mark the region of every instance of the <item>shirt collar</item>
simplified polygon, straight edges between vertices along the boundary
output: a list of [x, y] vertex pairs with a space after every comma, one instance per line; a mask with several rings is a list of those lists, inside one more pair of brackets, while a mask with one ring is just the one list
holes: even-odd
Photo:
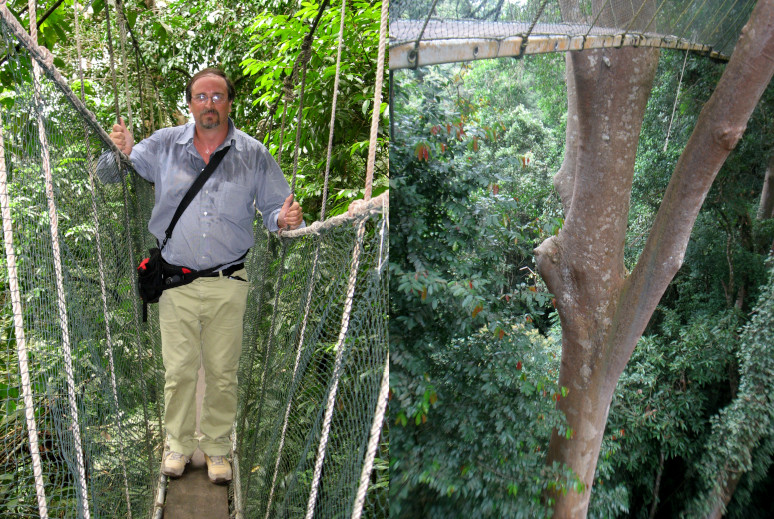
[[[223, 144], [217, 148], [220, 149], [223, 145], [228, 144], [234, 145], [236, 149], [241, 151], [243, 147], [240, 139], [238, 138], [235, 126], [231, 118], [228, 116], [228, 132]], [[176, 143], [182, 145], [188, 144], [193, 142], [195, 126], [195, 123], [187, 123], [180, 137]]]

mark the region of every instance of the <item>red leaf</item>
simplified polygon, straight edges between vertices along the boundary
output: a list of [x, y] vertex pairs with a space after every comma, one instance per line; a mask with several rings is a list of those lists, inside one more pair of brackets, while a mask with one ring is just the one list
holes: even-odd
[[516, 367], [517, 370], [521, 370], [522, 368], [522, 362], [520, 361], [518, 361]]
[[472, 317], [475, 318], [483, 309], [484, 308], [480, 305], [477, 305], [474, 309], [472, 313]]

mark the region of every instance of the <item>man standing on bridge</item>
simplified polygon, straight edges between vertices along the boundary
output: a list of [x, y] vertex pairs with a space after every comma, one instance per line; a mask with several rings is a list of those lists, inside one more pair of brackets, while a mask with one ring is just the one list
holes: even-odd
[[[229, 117], [235, 93], [233, 84], [221, 69], [207, 68], [195, 74], [186, 86], [186, 101], [195, 122], [181, 126], [163, 129], [134, 145], [133, 137], [121, 119], [109, 136], [119, 149], [130, 157], [138, 174], [155, 185], [155, 203], [148, 229], [160, 242], [184, 194], [215, 153], [230, 145], [223, 159], [181, 216], [161, 254], [166, 263], [194, 271], [217, 269], [214, 273], [196, 279], [191, 283], [165, 290], [159, 301], [159, 314], [165, 375], [165, 426], [168, 437], [161, 472], [172, 477], [181, 476], [197, 445], [205, 455], [210, 480], [215, 484], [231, 481], [233, 471], [227, 458], [231, 449], [230, 437], [237, 407], [237, 372], [242, 343], [243, 321], [249, 285], [242, 261], [254, 242], [253, 227], [256, 206], [261, 212], [264, 224], [270, 231], [303, 226], [302, 209], [293, 199], [288, 185], [277, 163], [262, 144], [236, 128]], [[200, 423], [201, 439], [195, 437], [195, 396], [200, 362], [204, 369], [206, 385]]]

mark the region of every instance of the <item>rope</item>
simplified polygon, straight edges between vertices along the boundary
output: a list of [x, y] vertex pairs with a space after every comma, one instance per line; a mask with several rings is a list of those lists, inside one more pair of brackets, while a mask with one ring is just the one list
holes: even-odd
[[360, 481], [355, 500], [354, 508], [351, 519], [361, 519], [366, 493], [371, 474], [385, 415], [389, 390], [389, 353], [386, 359], [379, 395], [370, 433], [369, 440], [366, 452], [366, 456], [361, 473]]
[[0, 205], [2, 209], [3, 231], [10, 293], [13, 311], [15, 335], [25, 413], [38, 507], [41, 519], [48, 519], [47, 504], [43, 476], [33, 398], [29, 372], [29, 360], [25, 336], [16, 258], [14, 246], [13, 227], [7, 183], [7, 177], [2, 128], [2, 121], [0, 117]]
[[[36, 116], [41, 149], [42, 168], [45, 176], [45, 192], [48, 208], [49, 224], [55, 273], [57, 305], [64, 354], [66, 381], [68, 393], [68, 403], [71, 415], [77, 461], [79, 485], [82, 497], [80, 505], [84, 516], [89, 519], [88, 501], [80, 429], [76, 399], [68, 316], [66, 305], [61, 255], [59, 245], [58, 219], [57, 210], [53, 187], [53, 179], [48, 141], [45, 130], [42, 112], [42, 103], [39, 83], [41, 72], [37, 62], [33, 60], [33, 98], [36, 111]], [[30, 20], [36, 20], [36, 14], [34, 0], [30, 0], [29, 4]], [[37, 23], [30, 23], [30, 35], [33, 40], [37, 39]]]
[[[111, 386], [114, 406], [116, 410], [116, 423], [118, 430], [119, 455], [124, 479], [124, 485], [128, 518], [132, 518], [131, 501], [127, 475], [123, 439], [123, 429], [118, 399], [116, 378], [115, 373], [114, 354], [112, 341], [108, 340], [107, 344]], [[105, 3], [106, 23], [106, 27], [109, 55], [109, 61], [112, 78], [112, 82], [114, 95], [114, 103], [117, 123], [120, 118], [120, 113], [114, 53], [112, 39], [110, 19], [109, 2]], [[122, 183], [122, 187], [125, 197], [124, 211], [127, 218], [127, 223], [126, 228], [128, 233], [130, 228], [128, 224], [128, 200], [126, 190], [126, 183], [125, 176], [121, 175], [123, 179]], [[117, 152], [115, 155], [116, 164], [120, 174], [122, 170], [120, 156]], [[130, 255], [132, 252], [132, 246], [129, 247]], [[132, 285], [137, 285], [133, 281]]]
[[290, 187], [291, 194], [295, 194], [295, 188], [298, 169], [298, 161], [300, 153], [300, 137], [302, 128], [304, 97], [307, 71], [308, 69], [307, 65], [311, 56], [311, 40], [308, 40], [308, 45], [302, 49], [302, 76], [299, 97], [299, 102], [296, 120], [296, 131], [294, 149], [294, 154], [292, 172]]
[[667, 149], [675, 114], [679, 98], [682, 82], [684, 72], [686, 65], [688, 54], [686, 50], [678, 85], [678, 86], [668, 128], [664, 146], [663, 150], [664, 154], [667, 150]]
[[660, 13], [663, 6], [666, 1], [667, 0], [662, 0], [661, 4], [658, 6], [652, 17], [649, 21], [647, 25], [643, 28], [642, 33], [646, 33], [657, 16]]
[[365, 189], [364, 200], [368, 201], [371, 197], [374, 171], [379, 120], [381, 111], [381, 95], [383, 82], [387, 26], [387, 22], [389, 14], [389, 0], [384, 0], [382, 4], [381, 14], [379, 47], [378, 51], [373, 110], [372, 116], [370, 136]]
[[[266, 507], [266, 519], [269, 518], [272, 504], [289, 421], [292, 404], [292, 400], [298, 385], [298, 378], [300, 362], [309, 314], [311, 309], [311, 304], [322, 242], [318, 240], [315, 250], [312, 271], [310, 275], [304, 312], [294, 364], [291, 388], [288, 395], [286, 407], [273, 475]], [[340, 79], [340, 66], [343, 43], [343, 38], [346, 7], [346, 2], [342, 1], [335, 76], [334, 83], [328, 146], [324, 179], [323, 198], [321, 206], [321, 213], [320, 220], [324, 221], [333, 143], [335, 117]]]
[[310, 495], [308, 501], [305, 519], [312, 519], [318, 495], [323, 463], [325, 458], [338, 386], [341, 374], [343, 353], [345, 349], [345, 344], [353, 303], [361, 252], [363, 248], [363, 239], [365, 232], [365, 220], [358, 225], [356, 244], [353, 251], [345, 305], [342, 315], [340, 332], [334, 349], [336, 354], [331, 383], [328, 393], [320, 440], [317, 452]]
[[[243, 402], [242, 409], [241, 419], [238, 420], [239, 426], [235, 434], [239, 442], [237, 450], [235, 449], [234, 460], [238, 460], [242, 451], [241, 444], [246, 436], [245, 431], [247, 424], [247, 417], [249, 413], [250, 407], [248, 402]], [[244, 395], [248, 398], [252, 395], [253, 379], [253, 369], [256, 363], [255, 359], [258, 348], [250, 348], [250, 354], [248, 362], [247, 387]], [[263, 260], [262, 267], [259, 278], [261, 280], [266, 280], [268, 276], [271, 254], [271, 240], [267, 238], [266, 245], [266, 250], [262, 256]], [[260, 323], [263, 320], [264, 310], [263, 311], [266, 290], [258, 290], [258, 300], [256, 305], [257, 311], [256, 321]], [[249, 495], [249, 489], [252, 477], [252, 471], [247, 474], [247, 481], [244, 494]], [[241, 506], [236, 506], [237, 516], [240, 517], [244, 514]], [[260, 398], [258, 409], [262, 410], [262, 403]], [[255, 441], [250, 444], [250, 449], [254, 449]], [[235, 473], [240, 463], [236, 463], [234, 467]], [[264, 360], [264, 367], [268, 358], [268, 352]], [[268, 348], [268, 337], [265, 343]], [[264, 379], [262, 374], [262, 384]]]
[[[433, 2], [423, 24], [422, 28], [414, 44], [414, 48], [409, 55], [409, 63], [413, 62], [413, 66], [415, 69], [418, 65], [418, 52], [419, 44], [426, 28], [437, 4], [438, 0], [433, 0]], [[381, 6], [384, 7], [384, 2]], [[388, 0], [384, 1], [388, 3]]]
[[309, 280], [303, 320], [299, 335], [299, 339], [294, 364], [292, 380], [291, 386], [286, 403], [286, 407], [283, 422], [273, 475], [267, 502], [265, 519], [269, 519], [283, 450], [291, 411], [293, 397], [298, 386], [298, 379], [300, 362], [309, 314], [311, 309], [311, 304], [312, 298], [319, 260], [319, 255], [321, 242], [319, 240], [316, 247], [314, 260]]
[[528, 40], [534, 28], [543, 12], [548, 0], [544, 0], [539, 7], [537, 12], [527, 31], [522, 40], [520, 48], [519, 56], [523, 56], [525, 50], [528, 44]]
[[126, 29], [124, 23], [124, 19], [120, 0], [115, 0], [116, 20], [119, 30], [119, 46], [124, 84], [125, 97], [127, 108], [127, 120], [128, 128], [133, 129], [132, 101], [131, 94], [129, 87], [129, 76], [128, 72], [125, 48], [126, 44]]
[[[85, 519], [89, 519], [90, 515], [86, 485], [85, 468], [77, 415], [75, 415], [74, 432], [79, 478], [81, 489], [82, 513]], [[107, 325], [108, 317], [106, 306], [107, 299], [104, 278], [103, 256], [101, 249], [101, 240], [96, 209], [96, 201], [94, 197], [94, 188], [93, 173], [89, 167], [92, 207], [94, 214], [96, 240], [98, 252], [98, 263], [102, 293], [105, 320]], [[81, 65], [81, 47], [79, 17], [79, 11], [77, 3], [73, 3], [76, 38], [76, 48], [82, 101], [85, 97], [84, 75]], [[92, 164], [92, 157], [87, 126], [84, 121], [83, 125], [88, 162]], [[109, 337], [109, 327], [107, 333]]]
[[343, 39], [346, 5], [346, 1], [342, 1], [342, 6], [340, 16], [340, 26], [339, 30], [335, 77], [333, 91], [331, 118], [329, 129], [329, 136], [325, 170], [324, 175], [324, 182], [320, 216], [320, 220], [324, 220], [328, 193], [329, 176], [332, 154], [334, 131], [334, 126], [336, 114], [337, 100], [339, 91], [340, 75], [340, 67], [343, 43]]
[[598, 20], [603, 12], [610, 2], [610, 0], [606, 0], [604, 4], [601, 6], [593, 20], [589, 26], [588, 30], [583, 36], [584, 44], [581, 50], [585, 50], [585, 41], [591, 32], [594, 27], [595, 27]]

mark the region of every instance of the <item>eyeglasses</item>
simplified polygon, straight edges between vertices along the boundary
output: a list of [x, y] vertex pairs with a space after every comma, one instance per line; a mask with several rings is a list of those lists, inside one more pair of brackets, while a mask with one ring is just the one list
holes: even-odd
[[192, 101], [198, 104], [205, 104], [208, 100], [211, 100], [213, 104], [221, 104], [227, 101], [227, 96], [223, 94], [213, 94], [211, 97], [206, 94], [202, 93], [201, 94], [192, 95]]

